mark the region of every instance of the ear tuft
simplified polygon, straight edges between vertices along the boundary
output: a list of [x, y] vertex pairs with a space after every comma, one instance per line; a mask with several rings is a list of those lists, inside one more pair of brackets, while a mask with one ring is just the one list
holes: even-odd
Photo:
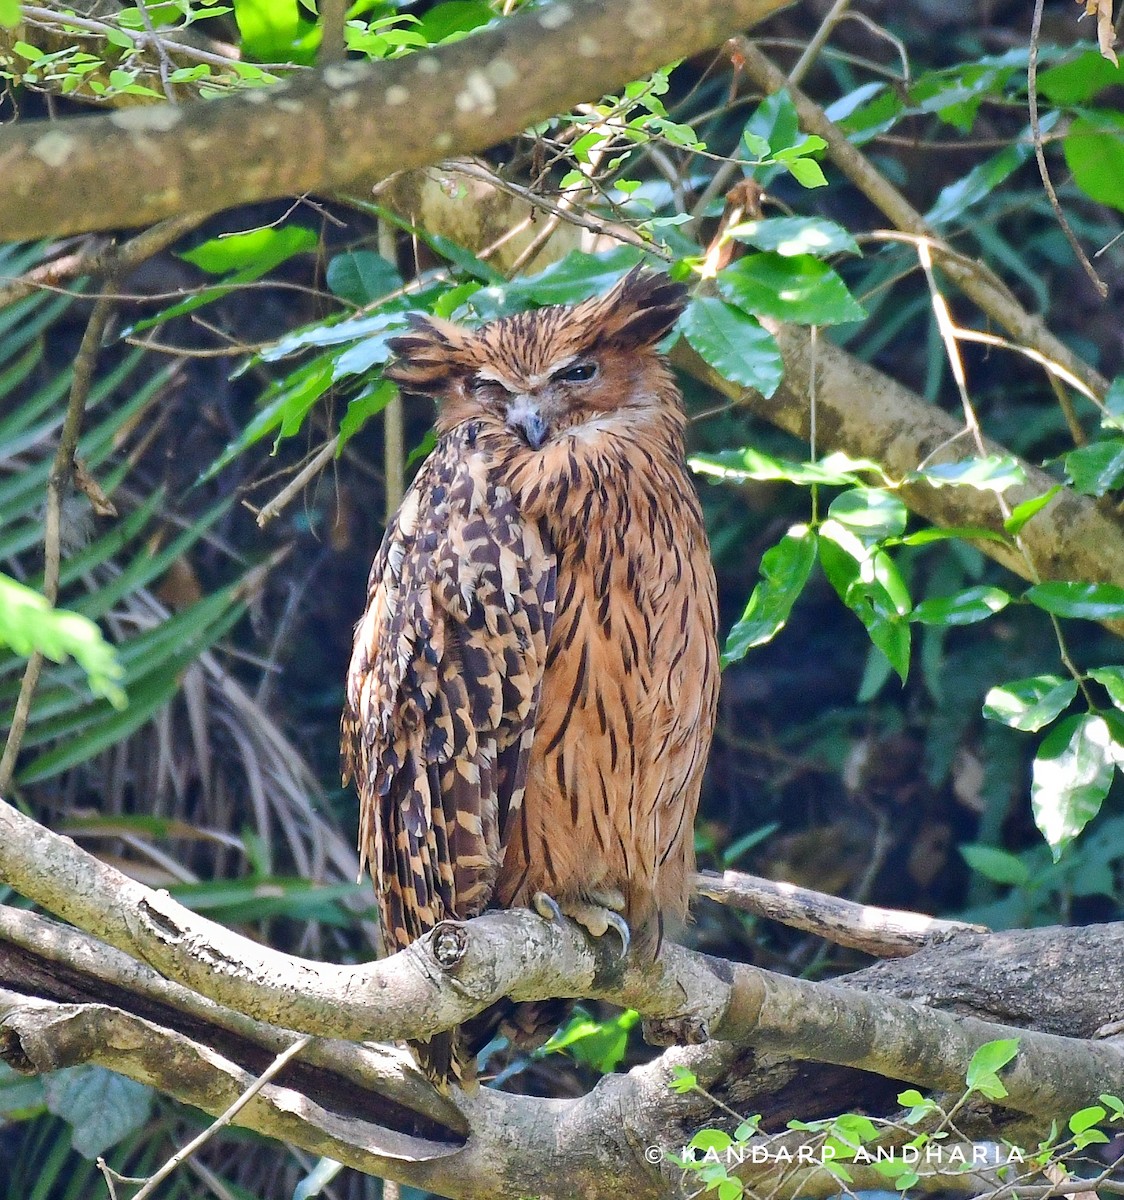
[[625, 349], [634, 349], [651, 345], [663, 338], [673, 327], [687, 302], [687, 289], [683, 284], [674, 282], [666, 275], [638, 266], [630, 271], [603, 297], [593, 302], [597, 310], [590, 315], [601, 324], [597, 343]]
[[387, 344], [396, 357], [384, 369], [384, 376], [396, 383], [405, 392], [422, 395], [437, 396], [444, 392], [450, 375], [455, 369], [456, 350], [463, 344], [463, 332], [455, 325], [440, 318], [414, 313], [409, 318], [409, 330], [389, 340]]

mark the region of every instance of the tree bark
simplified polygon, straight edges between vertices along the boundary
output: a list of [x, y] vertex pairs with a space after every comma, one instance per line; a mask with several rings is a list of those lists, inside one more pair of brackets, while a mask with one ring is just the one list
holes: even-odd
[[557, 0], [546, 7], [528, 10], [462, 41], [393, 61], [335, 63], [264, 89], [247, 89], [231, 97], [185, 105], [150, 105], [77, 120], [19, 122], [0, 129], [0, 240], [18, 240], [148, 224], [169, 217], [313, 191], [332, 191], [360, 179], [378, 179], [446, 157], [489, 147], [574, 104], [591, 100], [674, 59], [700, 53], [757, 24], [789, 0], [584, 0]]

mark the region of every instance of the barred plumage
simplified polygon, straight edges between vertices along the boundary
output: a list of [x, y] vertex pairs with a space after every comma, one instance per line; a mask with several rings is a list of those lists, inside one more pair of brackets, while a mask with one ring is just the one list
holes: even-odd
[[[666, 921], [685, 918], [693, 866], [692, 827], [714, 722], [718, 683], [715, 584], [699, 505], [683, 461], [684, 414], [673, 379], [654, 347], [681, 311], [685, 292], [666, 278], [637, 268], [606, 295], [578, 305], [531, 311], [472, 330], [424, 317], [391, 344], [398, 358], [387, 373], [405, 390], [439, 398], [438, 442], [389, 527], [371, 573], [367, 610], [357, 628], [343, 724], [344, 768], [356, 779], [361, 801], [360, 847], [374, 874], [387, 951], [403, 948], [445, 917], [468, 918], [490, 907], [530, 906], [540, 892], [598, 932], [606, 909], [623, 913], [639, 954], [655, 953]], [[559, 1008], [508, 1005], [461, 1030], [414, 1047], [434, 1078], [470, 1078], [472, 1056], [500, 1020], [517, 1039], [541, 1036]]]

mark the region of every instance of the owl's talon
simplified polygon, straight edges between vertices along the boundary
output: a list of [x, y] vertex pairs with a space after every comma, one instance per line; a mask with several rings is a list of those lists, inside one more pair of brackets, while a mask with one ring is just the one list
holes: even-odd
[[617, 931], [622, 943], [620, 958], [628, 956], [631, 942], [631, 932], [628, 923], [619, 913], [611, 911], [606, 915], [607, 925]]
[[546, 892], [540, 891], [534, 894], [532, 898], [532, 904], [536, 913], [545, 920], [560, 923], [563, 919], [563, 911], [555, 899]]

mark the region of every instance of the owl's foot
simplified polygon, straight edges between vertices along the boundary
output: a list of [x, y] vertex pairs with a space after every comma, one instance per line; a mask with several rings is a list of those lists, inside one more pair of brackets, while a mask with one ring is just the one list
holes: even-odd
[[532, 898], [532, 904], [536, 912], [546, 920], [559, 921], [564, 917], [568, 917], [584, 927], [591, 936], [599, 938], [605, 935], [611, 927], [616, 931], [622, 942], [621, 957], [627, 956], [631, 942], [631, 931], [621, 912], [625, 906], [625, 898], [619, 890], [613, 890], [595, 893], [587, 900], [564, 901], [560, 903], [547, 893], [539, 891]]

